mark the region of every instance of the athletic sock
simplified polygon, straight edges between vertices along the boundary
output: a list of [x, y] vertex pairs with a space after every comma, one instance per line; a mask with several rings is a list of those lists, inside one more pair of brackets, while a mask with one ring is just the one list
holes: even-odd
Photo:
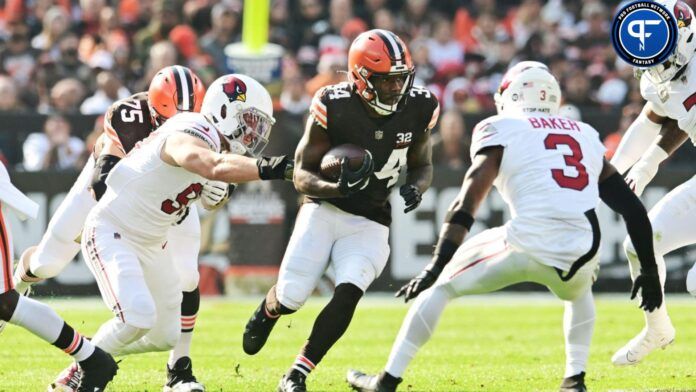
[[190, 292], [183, 292], [181, 307], [181, 335], [175, 347], [171, 350], [168, 362], [169, 368], [173, 368], [177, 360], [183, 357], [190, 357], [190, 351], [193, 333], [195, 326], [197, 315], [200, 305], [200, 290], [197, 288]]
[[345, 283], [337, 285], [333, 297], [320, 313], [315, 321], [311, 334], [295, 363], [300, 367], [303, 362], [306, 366], [307, 374], [320, 362], [331, 347], [337, 342], [347, 329], [352, 319], [356, 307], [363, 294], [362, 290], [353, 284]]
[[430, 338], [436, 327], [440, 317], [450, 299], [449, 294], [444, 287], [439, 286], [422, 292], [416, 299], [405, 318], [391, 351], [385, 370], [392, 376], [397, 378], [402, 376], [407, 367], [422, 345], [426, 343]]
[[588, 289], [586, 293], [573, 301], [564, 301], [565, 305], [563, 328], [564, 328], [566, 359], [566, 367], [564, 378], [573, 376], [585, 371], [588, 359], [591, 341], [594, 327], [595, 315], [595, 308], [591, 289]]
[[94, 346], [71, 327], [52, 309], [48, 306], [42, 303], [32, 299], [20, 296], [13, 314], [9, 322], [15, 325], [21, 326], [28, 330], [37, 336], [59, 348], [79, 361], [83, 360], [90, 356], [94, 350]]

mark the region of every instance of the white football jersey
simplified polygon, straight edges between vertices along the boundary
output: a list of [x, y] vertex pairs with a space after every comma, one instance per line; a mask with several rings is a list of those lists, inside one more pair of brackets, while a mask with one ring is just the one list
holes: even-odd
[[220, 141], [218, 132], [201, 113], [180, 113], [171, 118], [161, 127], [138, 145], [112, 169], [106, 181], [108, 187], [106, 192], [95, 208], [96, 212], [91, 213], [89, 219], [97, 219], [105, 217], [116, 223], [135, 239], [144, 242], [164, 241], [170, 226], [180, 219], [187, 206], [191, 206], [200, 196], [205, 179], [199, 175], [188, 171], [180, 167], [169, 165], [162, 160], [160, 154], [166, 138], [177, 132], [183, 132], [203, 140], [212, 151], [220, 152]]
[[[647, 101], [651, 102], [654, 112], [661, 116], [670, 118], [677, 121], [684, 117], [691, 111], [696, 109], [696, 67], [689, 63], [683, 73], [679, 78], [656, 86], [649, 81], [647, 75], [643, 74], [640, 81], [640, 88], [641, 94]], [[684, 130], [688, 133], [692, 136], [690, 130]], [[691, 140], [696, 140], [693, 136]]]
[[599, 199], [598, 179], [603, 167], [603, 157], [605, 149], [596, 130], [588, 124], [559, 117], [541, 115], [537, 116], [493, 116], [481, 122], [475, 127], [472, 137], [471, 154], [472, 158], [485, 147], [502, 146], [504, 150], [499, 173], [494, 183], [511, 210], [512, 220], [506, 224], [508, 243], [515, 248], [528, 253], [547, 265], [567, 270], [573, 262], [590, 250], [592, 242], [592, 228], [584, 212], [597, 207]]

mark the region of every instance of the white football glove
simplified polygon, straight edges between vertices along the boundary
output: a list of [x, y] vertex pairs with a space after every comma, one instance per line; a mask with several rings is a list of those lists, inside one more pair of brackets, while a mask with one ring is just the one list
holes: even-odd
[[227, 200], [229, 196], [229, 184], [225, 182], [208, 180], [203, 184], [203, 188], [201, 194], [201, 205], [207, 210], [213, 210], [222, 206]]
[[689, 110], [686, 115], [678, 120], [678, 125], [681, 130], [688, 134], [693, 144], [696, 145], [696, 110]]
[[626, 181], [629, 186], [637, 196], [641, 196], [645, 188], [658, 172], [659, 164], [669, 156], [663, 149], [656, 145], [652, 145], [648, 150], [644, 156], [635, 164], [626, 176]]

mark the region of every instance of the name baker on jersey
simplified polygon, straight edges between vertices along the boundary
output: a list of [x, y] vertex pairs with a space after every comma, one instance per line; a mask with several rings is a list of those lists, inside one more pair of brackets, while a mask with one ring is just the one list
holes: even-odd
[[528, 119], [533, 128], [540, 129], [552, 129], [569, 130], [580, 131], [578, 124], [574, 121], [566, 119], [558, 118], [530, 117]]

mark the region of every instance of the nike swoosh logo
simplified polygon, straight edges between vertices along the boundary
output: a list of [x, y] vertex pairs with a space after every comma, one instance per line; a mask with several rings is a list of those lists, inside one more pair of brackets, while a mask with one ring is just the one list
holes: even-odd
[[363, 180], [359, 180], [353, 183], [349, 182], [347, 182], [348, 187], [352, 187], [360, 183]]

